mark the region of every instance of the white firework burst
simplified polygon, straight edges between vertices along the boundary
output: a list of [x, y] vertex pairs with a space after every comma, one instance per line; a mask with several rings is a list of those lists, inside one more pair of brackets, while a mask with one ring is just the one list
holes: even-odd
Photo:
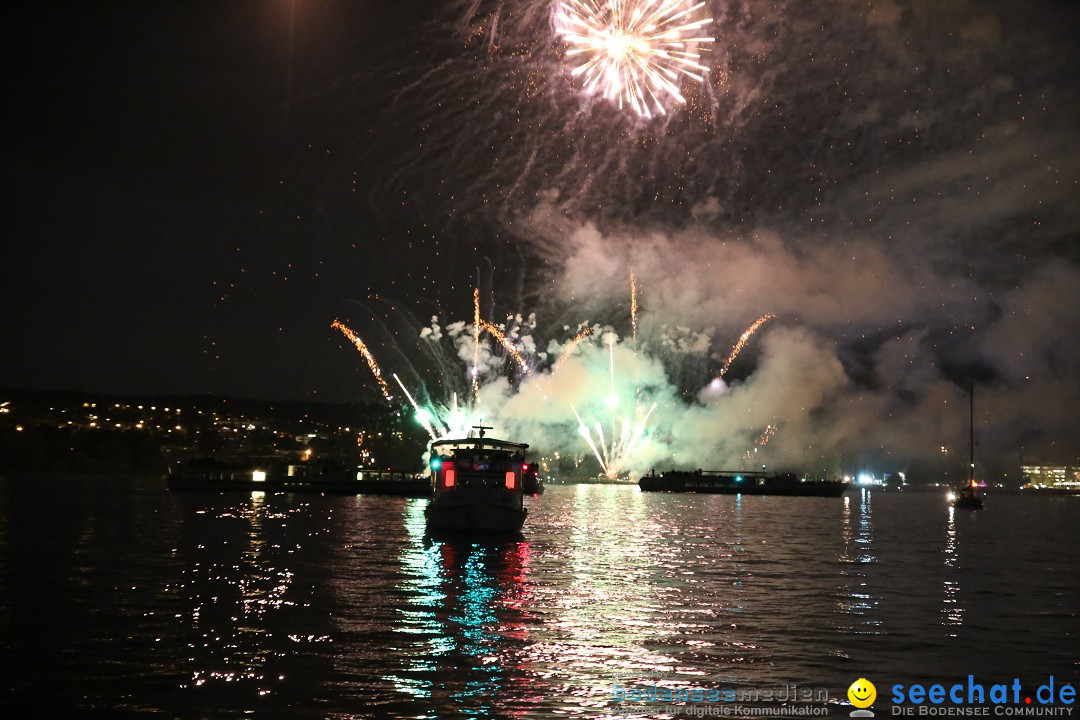
[[601, 93], [622, 108], [628, 106], [643, 118], [666, 113], [664, 101], [686, 103], [678, 85], [684, 77], [702, 82], [708, 68], [700, 62], [700, 49], [715, 39], [702, 30], [712, 22], [712, 18], [702, 16], [705, 3], [688, 0], [562, 0], [555, 14], [555, 28], [568, 46], [565, 56], [576, 64], [571, 74], [583, 77], [583, 88], [590, 93]]

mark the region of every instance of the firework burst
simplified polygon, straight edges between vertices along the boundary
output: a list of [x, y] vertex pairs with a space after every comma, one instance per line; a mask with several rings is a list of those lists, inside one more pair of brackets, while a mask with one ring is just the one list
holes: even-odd
[[604, 475], [611, 480], [618, 480], [633, 462], [636, 453], [649, 436], [647, 429], [649, 419], [657, 406], [655, 402], [645, 411], [639, 404], [635, 409], [635, 418], [618, 416], [620, 400], [616, 393], [614, 352], [615, 338], [610, 332], [607, 336], [609, 361], [610, 393], [604, 401], [610, 413], [610, 436], [605, 434], [603, 425], [598, 419], [589, 426], [575, 407], [570, 405], [578, 424], [578, 431], [597, 460]]
[[[573, 462], [575, 468], [594, 459], [603, 477], [623, 481], [656, 461], [682, 463], [711, 449], [755, 465], [777, 430], [776, 416], [755, 429], [761, 433], [751, 447], [726, 447], [720, 440], [712, 447], [697, 434], [687, 447], [678, 432], [686, 417], [722, 412], [726, 401], [718, 396], [703, 404], [680, 402], [680, 396], [694, 398], [704, 376], [695, 372], [683, 383], [675, 378], [664, 359], [697, 358], [706, 372], [712, 343], [709, 334], [682, 327], [670, 329], [645, 323], [636, 343], [629, 332], [622, 340], [614, 327], [588, 322], [561, 325], [562, 332], [575, 333], [566, 340], [544, 335], [533, 313], [509, 313], [497, 321], [481, 314], [479, 289], [473, 291], [472, 314], [447, 324], [434, 315], [425, 327], [409, 314], [401, 314], [402, 332], [392, 331], [390, 319], [379, 323], [381, 344], [397, 371], [384, 373], [357, 334], [338, 320], [331, 326], [347, 337], [364, 357], [388, 402], [410, 406], [413, 417], [431, 440], [466, 437], [476, 424], [486, 424], [512, 436], [529, 436], [530, 444]], [[776, 315], [765, 313], [743, 332], [724, 366], [724, 372], [757, 331]], [[639, 295], [635, 272], [630, 273], [631, 318], [618, 318], [628, 332], [636, 325]], [[400, 339], [411, 337], [418, 342], [414, 350]]]
[[564, 0], [558, 7], [555, 17], [556, 30], [567, 44], [566, 57], [576, 64], [571, 74], [582, 79], [585, 92], [602, 94], [622, 108], [627, 106], [643, 118], [666, 114], [664, 100], [686, 103], [678, 82], [687, 77], [702, 83], [708, 68], [700, 62], [699, 46], [715, 41], [702, 31], [713, 19], [700, 16], [705, 2], [694, 3], [683, 0]]

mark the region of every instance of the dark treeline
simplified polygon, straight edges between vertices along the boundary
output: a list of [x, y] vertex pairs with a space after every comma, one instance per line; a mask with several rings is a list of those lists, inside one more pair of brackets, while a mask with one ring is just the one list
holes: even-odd
[[357, 403], [327, 403], [304, 401], [273, 401], [200, 396], [139, 396], [99, 395], [75, 391], [41, 391], [0, 387], [0, 472], [162, 472], [195, 458], [221, 458], [242, 463], [245, 457], [275, 457], [284, 462], [300, 459], [332, 457], [347, 462], [411, 470], [419, 464], [427, 441], [419, 426], [403, 408]]
[[0, 429], [0, 470], [10, 472], [161, 472], [164, 467], [162, 445], [159, 439], [145, 432], [133, 430], [90, 430], [41, 426], [30, 426], [19, 432], [6, 428]]

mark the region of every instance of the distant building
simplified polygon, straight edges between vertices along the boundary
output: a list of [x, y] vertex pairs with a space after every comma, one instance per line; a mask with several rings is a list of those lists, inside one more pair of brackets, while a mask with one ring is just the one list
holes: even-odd
[[1026, 484], [1031, 487], [1070, 490], [1080, 490], [1080, 467], [1058, 466], [1041, 465], [1037, 466], [1021, 466], [1022, 474]]

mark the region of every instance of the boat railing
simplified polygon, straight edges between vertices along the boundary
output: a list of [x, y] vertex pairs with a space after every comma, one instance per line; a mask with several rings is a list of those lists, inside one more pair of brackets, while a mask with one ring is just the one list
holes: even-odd
[[747, 480], [757, 480], [783, 478], [790, 476], [795, 477], [795, 473], [758, 471], [730, 470], [698, 470], [670, 470], [660, 474], [681, 477], [699, 477], [709, 479], [724, 479], [741, 478]]
[[363, 482], [383, 482], [387, 481], [400, 482], [409, 482], [417, 480], [420, 476], [416, 473], [412, 473], [400, 471], [361, 470], [357, 472], [357, 480]]
[[[185, 479], [204, 481], [258, 481], [260, 477], [267, 480], [306, 482], [316, 481], [325, 476], [314, 473], [302, 473], [288, 474], [284, 472], [266, 471], [250, 468], [248, 469], [201, 469], [180, 471], [173, 476]], [[420, 477], [418, 473], [401, 471], [358, 470], [354, 476], [357, 481], [385, 481], [408, 482], [415, 481]]]
[[179, 477], [199, 480], [212, 481], [225, 481], [252, 480], [253, 474], [253, 470], [230, 470], [208, 469], [182, 471], [176, 474]]

